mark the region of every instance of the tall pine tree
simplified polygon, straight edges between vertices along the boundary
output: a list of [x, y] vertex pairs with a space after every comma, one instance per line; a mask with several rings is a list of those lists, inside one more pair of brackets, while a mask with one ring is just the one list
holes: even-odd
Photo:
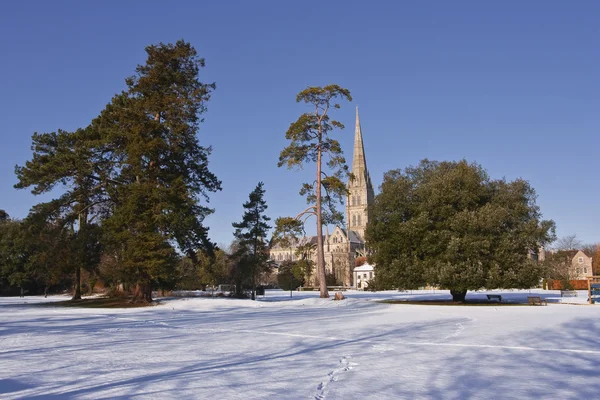
[[114, 186], [116, 200], [110, 216], [104, 223], [108, 240], [114, 252], [120, 254], [121, 265], [127, 272], [136, 288], [135, 295], [140, 301], [151, 301], [152, 285], [169, 278], [178, 261], [173, 243], [194, 261], [199, 248], [211, 251], [213, 245], [207, 237], [208, 230], [203, 224], [203, 219], [213, 211], [199, 202], [208, 200], [208, 193], [221, 190], [221, 183], [208, 168], [208, 158], [212, 148], [200, 146], [197, 136], [202, 113], [215, 85], [200, 82], [198, 75], [205, 62], [190, 44], [181, 40], [176, 43], [153, 45], [146, 48], [148, 56], [146, 63], [137, 67], [136, 74], [126, 80], [128, 90], [114, 97], [112, 101], [93, 123], [93, 128], [98, 131], [102, 141], [98, 144], [109, 159], [111, 168], [107, 176], [118, 184]]
[[[300, 194], [306, 197], [308, 208], [294, 218], [303, 222], [310, 216], [316, 216], [317, 248], [317, 271], [320, 288], [320, 297], [328, 299], [324, 253], [323, 226], [329, 224], [337, 224], [343, 222], [343, 216], [335, 207], [335, 202], [342, 202], [348, 191], [342, 179], [350, 176], [339, 142], [329, 136], [331, 130], [344, 128], [343, 124], [330, 118], [329, 113], [331, 109], [340, 109], [337, 98], [353, 101], [349, 91], [337, 85], [329, 85], [322, 87], [310, 87], [300, 92], [296, 98], [296, 102], [303, 102], [311, 106], [314, 111], [301, 114], [297, 121], [293, 122], [286, 133], [286, 137], [291, 143], [281, 151], [278, 164], [279, 168], [285, 165], [289, 169], [302, 167], [304, 163], [316, 162], [316, 179], [312, 182], [303, 184]], [[297, 229], [297, 223], [288, 218], [278, 219], [277, 232]], [[281, 225], [286, 224], [292, 225], [287, 229]]]
[[259, 182], [255, 189], [250, 193], [248, 202], [243, 204], [245, 211], [241, 222], [232, 224], [236, 229], [234, 233], [238, 246], [236, 257], [243, 264], [249, 267], [249, 271], [252, 290], [252, 300], [255, 300], [255, 291], [257, 274], [268, 267], [267, 263], [269, 256], [268, 245], [266, 239], [268, 231], [271, 227], [267, 224], [271, 219], [264, 214], [267, 208], [267, 204], [264, 198], [265, 191], [263, 182]]

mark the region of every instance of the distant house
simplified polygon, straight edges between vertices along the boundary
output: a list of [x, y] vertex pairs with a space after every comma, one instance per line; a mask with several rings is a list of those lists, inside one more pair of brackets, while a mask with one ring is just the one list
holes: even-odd
[[569, 274], [572, 280], [584, 280], [589, 276], [593, 276], [592, 265], [593, 260], [590, 254], [584, 251], [580, 250], [573, 250], [573, 256], [571, 262], [571, 269]]
[[364, 264], [358, 267], [355, 267], [353, 273], [354, 277], [353, 281], [355, 282], [357, 289], [363, 289], [363, 290], [367, 288], [370, 280], [374, 279], [374, 267], [368, 264]]

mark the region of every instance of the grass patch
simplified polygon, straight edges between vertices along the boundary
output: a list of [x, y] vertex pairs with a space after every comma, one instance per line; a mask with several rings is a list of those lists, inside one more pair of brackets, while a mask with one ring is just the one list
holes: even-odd
[[494, 302], [483, 300], [467, 300], [464, 302], [455, 302], [451, 300], [381, 300], [380, 303], [393, 304], [399, 304], [422, 305], [432, 305], [455, 306], [520, 306], [529, 305], [526, 303], [502, 302]]
[[132, 298], [122, 297], [97, 297], [95, 298], [77, 300], [71, 300], [56, 302], [43, 303], [39, 306], [55, 307], [78, 308], [136, 308], [152, 306], [160, 304], [156, 301], [149, 303], [132, 302]]

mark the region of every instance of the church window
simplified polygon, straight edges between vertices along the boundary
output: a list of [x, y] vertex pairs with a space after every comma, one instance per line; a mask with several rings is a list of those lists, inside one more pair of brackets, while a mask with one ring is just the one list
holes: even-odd
[[355, 226], [356, 226], [356, 215], [353, 215], [352, 218], [352, 225]]
[[359, 213], [358, 218], [358, 225], [361, 225], [361, 216]]
[[369, 272], [369, 278], [372, 279], [373, 277], [373, 272]]
[[355, 206], [356, 204], [356, 196], [352, 196], [352, 205]]
[[357, 196], [357, 205], [360, 205], [361, 203], [361, 196]]

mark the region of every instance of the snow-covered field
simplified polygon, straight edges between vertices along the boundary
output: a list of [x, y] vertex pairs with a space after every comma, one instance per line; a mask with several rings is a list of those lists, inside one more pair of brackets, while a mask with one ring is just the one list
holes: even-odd
[[[187, 298], [165, 299], [159, 306], [133, 309], [82, 309], [35, 306], [35, 302], [65, 300], [59, 296], [47, 298], [0, 298], [0, 399], [136, 398], [261, 399], [498, 399], [503, 398], [596, 399], [600, 392], [600, 305], [560, 304], [559, 292], [538, 292], [551, 303], [546, 307], [518, 306], [441, 306], [382, 304], [372, 300], [387, 298], [449, 298], [448, 292], [378, 293], [346, 292], [348, 299], [340, 302], [318, 299], [318, 293], [294, 293], [294, 299], [289, 301], [289, 292], [267, 291], [267, 297], [256, 302], [217, 298]], [[503, 291], [502, 297], [510, 301], [525, 300], [529, 291]], [[573, 303], [585, 303], [585, 291], [576, 298], [562, 299]], [[485, 293], [473, 293], [468, 298], [485, 297]]]

